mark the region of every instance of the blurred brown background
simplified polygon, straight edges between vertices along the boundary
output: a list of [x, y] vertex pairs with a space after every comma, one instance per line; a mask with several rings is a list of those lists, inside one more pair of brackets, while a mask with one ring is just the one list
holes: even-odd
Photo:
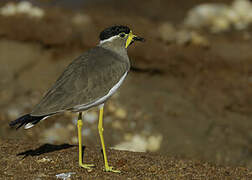
[[[26, 113], [30, 112], [33, 107], [71, 61], [83, 52], [97, 44], [100, 31], [111, 25], [117, 24], [128, 25], [134, 33], [144, 37], [147, 41], [143, 44], [137, 43], [130, 47], [129, 52], [132, 63], [132, 71], [120, 89], [107, 103], [105, 107], [105, 140], [107, 146], [122, 149], [156, 152], [166, 155], [205, 160], [223, 165], [252, 167], [252, 53], [251, 49], [252, 37], [251, 27], [252, 19], [252, 3], [247, 0], [221, 0], [215, 1], [187, 0], [151, 0], [125, 1], [112, 0], [80, 1], [44, 0], [38, 1], [0, 1], [0, 123], [0, 139], [10, 139], [35, 140], [44, 143], [68, 143], [77, 144], [76, 114], [67, 113], [50, 118], [40, 123], [30, 130], [22, 130], [16, 131], [8, 127], [8, 122]], [[97, 131], [97, 109], [93, 108], [84, 116], [84, 141], [86, 146], [98, 146], [100, 142]]]

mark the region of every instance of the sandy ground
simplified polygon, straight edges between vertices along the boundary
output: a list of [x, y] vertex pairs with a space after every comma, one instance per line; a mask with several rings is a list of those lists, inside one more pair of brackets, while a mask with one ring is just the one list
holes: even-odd
[[[77, 146], [37, 156], [29, 156], [23, 160], [16, 154], [35, 149], [45, 143], [56, 144], [77, 144], [76, 114], [67, 113], [50, 118], [28, 131], [21, 130], [16, 131], [8, 127], [8, 122], [25, 113], [29, 113], [32, 108], [70, 62], [81, 53], [97, 44], [99, 31], [112, 24], [129, 24], [135, 32], [148, 40], [143, 44], [136, 44], [129, 49], [129, 53], [132, 63], [132, 70], [119, 92], [105, 105], [105, 140], [108, 147], [117, 147], [126, 142], [130, 142], [132, 149], [158, 153], [162, 155], [114, 151], [110, 152], [111, 163], [124, 171], [123, 177], [143, 177], [153, 178], [152, 174], [162, 177], [166, 176], [180, 179], [180, 174], [191, 179], [193, 173], [199, 178], [209, 172], [217, 179], [222, 179], [227, 176], [246, 177], [252, 167], [251, 123], [252, 111], [252, 75], [251, 30], [241, 31], [232, 31], [216, 35], [204, 31], [200, 33], [206, 38], [208, 43], [207, 47], [201, 44], [185, 44], [167, 43], [163, 41], [159, 33], [158, 29], [163, 23], [168, 22], [179, 24], [185, 16], [188, 9], [198, 3], [198, 1], [185, 2], [181, 0], [175, 2], [151, 1], [144, 3], [138, 2], [140, 6], [128, 7], [133, 3], [113, 4], [88, 5], [78, 12], [50, 7], [46, 8], [46, 16], [41, 20], [19, 15], [12, 17], [0, 17], [0, 119], [1, 125], [0, 129], [1, 151], [3, 158], [8, 158], [4, 152], [10, 155], [9, 161], [1, 161], [7, 164], [5, 171], [0, 167], [2, 176], [17, 178], [14, 174], [22, 170], [22, 166], [31, 168], [28, 176], [36, 177], [43, 176], [55, 177], [57, 173], [72, 171], [76, 172], [75, 178], [83, 175], [78, 172], [85, 173], [91, 177], [105, 175], [102, 171], [102, 160], [98, 146], [100, 142], [97, 131], [97, 109], [92, 109], [84, 124], [85, 145], [91, 161], [97, 162], [97, 171], [89, 173], [72, 165], [77, 165]], [[41, 169], [47, 166], [36, 161], [48, 156], [56, 165], [49, 168], [46, 174]], [[54, 158], [65, 156], [71, 165], [62, 161]], [[15, 172], [16, 165], [17, 157], [21, 163]], [[149, 166], [144, 166], [147, 162], [154, 163]], [[154, 166], [153, 173], [148, 169]], [[36, 144], [25, 144], [31, 141]], [[215, 165], [200, 162], [210, 162]], [[142, 167], [142, 172], [136, 169]], [[179, 160], [188, 158], [193, 160]], [[178, 157], [170, 160], [169, 157]], [[154, 173], [160, 170], [160, 174]]]
[[78, 147], [67, 144], [56, 145], [48, 144], [40, 144], [30, 142], [14, 141], [1, 141], [0, 150], [0, 155], [1, 159], [0, 164], [2, 168], [0, 170], [0, 178], [6, 179], [56, 179], [56, 175], [63, 173], [73, 173], [71, 179], [136, 179], [231, 179], [251, 179], [252, 175], [250, 171], [245, 168], [236, 168], [220, 167], [207, 163], [203, 163], [199, 161], [178, 159], [151, 153], [138, 153], [123, 151], [108, 150], [109, 160], [110, 164], [122, 172], [120, 174], [103, 171], [103, 163], [102, 154], [99, 148], [95, 147], [85, 148], [85, 161], [96, 165], [97, 166], [90, 171], [78, 167]]

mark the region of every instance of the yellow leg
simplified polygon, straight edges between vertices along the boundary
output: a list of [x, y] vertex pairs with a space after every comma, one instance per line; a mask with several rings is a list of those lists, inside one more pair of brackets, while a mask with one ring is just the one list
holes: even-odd
[[120, 171], [118, 170], [113, 170], [113, 167], [108, 165], [108, 163], [106, 153], [104, 142], [103, 133], [104, 129], [103, 128], [103, 104], [100, 108], [99, 119], [98, 128], [101, 141], [103, 153], [105, 165], [105, 171], [109, 172], [113, 172], [120, 173]]
[[92, 169], [90, 168], [96, 166], [92, 164], [83, 164], [82, 153], [82, 124], [83, 126], [82, 119], [82, 112], [80, 112], [78, 118], [77, 125], [78, 129], [78, 133], [79, 149], [79, 166], [87, 169]]

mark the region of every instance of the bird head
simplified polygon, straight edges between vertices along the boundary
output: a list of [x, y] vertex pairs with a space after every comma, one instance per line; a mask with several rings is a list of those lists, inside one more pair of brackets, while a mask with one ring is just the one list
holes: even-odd
[[100, 34], [100, 44], [107, 43], [109, 42], [113, 44], [124, 46], [126, 49], [132, 44], [136, 41], [144, 42], [144, 38], [137, 36], [133, 34], [129, 27], [120, 25], [119, 26], [115, 26], [109, 27], [103, 30]]

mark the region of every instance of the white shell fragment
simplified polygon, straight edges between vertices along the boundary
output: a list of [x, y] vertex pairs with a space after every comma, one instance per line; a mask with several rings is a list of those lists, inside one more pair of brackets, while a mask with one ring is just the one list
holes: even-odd
[[43, 158], [36, 161], [39, 163], [43, 163], [53, 161], [51, 159], [47, 158]]
[[67, 172], [69, 173], [64, 173], [58, 174], [56, 175], [57, 179], [61, 179], [66, 180], [70, 178], [71, 176], [72, 175], [77, 173], [74, 172]]
[[1, 8], [0, 9], [0, 15], [5, 16], [13, 16], [19, 14], [24, 14], [28, 16], [38, 18], [42, 18], [44, 15], [45, 14], [43, 9], [40, 8], [32, 5], [30, 2], [26, 1], [22, 1], [18, 3], [11, 3], [11, 2], [6, 4], [6, 5]]

